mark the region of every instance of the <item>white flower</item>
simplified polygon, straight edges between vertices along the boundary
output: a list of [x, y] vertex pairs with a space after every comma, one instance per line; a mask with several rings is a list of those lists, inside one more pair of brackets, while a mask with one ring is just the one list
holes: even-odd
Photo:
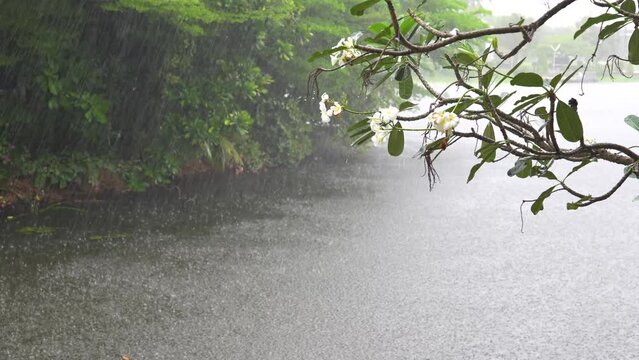
[[388, 138], [389, 132], [376, 132], [371, 139], [372, 143], [373, 141], [374, 146], [379, 146], [385, 143], [387, 138]]
[[387, 108], [382, 108], [369, 118], [370, 122], [371, 129], [375, 132], [390, 131], [397, 120], [397, 116], [400, 111], [395, 107], [391, 106]]
[[387, 139], [396, 121], [397, 117], [398, 109], [392, 106], [390, 107], [381, 109], [371, 116], [369, 125], [374, 134], [371, 140], [376, 147], [384, 143]]
[[351, 37], [346, 37], [348, 38], [343, 38], [339, 41], [337, 45], [338, 47], [342, 46], [348, 48], [346, 49], [350, 49], [354, 48], [356, 40]]
[[383, 119], [382, 116], [381, 112], [377, 111], [373, 116], [369, 118], [370, 120], [370, 126], [372, 131], [376, 132], [380, 132], [388, 129], [391, 124]]
[[390, 106], [391, 107], [379, 109], [379, 113], [381, 114], [381, 119], [385, 122], [392, 122], [396, 120], [398, 115], [399, 111], [396, 107]]
[[381, 124], [383, 123], [373, 120], [375, 119], [371, 119], [370, 124], [371, 131], [375, 132], [373, 133], [378, 133], [383, 132], [387, 130], [384, 125]]
[[356, 40], [361, 36], [361, 32], [354, 35], [346, 38], [340, 39], [337, 44], [333, 49], [344, 47], [345, 49], [336, 52], [330, 55], [331, 63], [333, 66], [337, 65], [342, 66], [353, 60], [361, 55], [361, 52], [355, 48]]
[[331, 65], [335, 66], [335, 65], [339, 63], [340, 61], [341, 52], [337, 52], [330, 55]]
[[319, 109], [323, 111], [327, 110], [326, 109], [326, 101], [328, 101], [329, 97], [330, 96], [326, 93], [324, 93], [321, 95], [321, 99], [319, 103]]
[[326, 106], [326, 102], [329, 98], [329, 96], [325, 93], [321, 95], [321, 100], [319, 103], [319, 108], [321, 115], [321, 122], [326, 123], [330, 122], [330, 116], [327, 110]]
[[459, 120], [458, 116], [454, 113], [450, 112], [436, 111], [431, 114], [427, 117], [427, 121], [431, 122], [437, 131], [444, 134], [448, 136], [452, 133], [453, 129], [459, 124]]
[[359, 32], [355, 34], [346, 38], [342, 38], [335, 47], [345, 47], [348, 49], [353, 49], [355, 46], [355, 44], [359, 38], [362, 34], [362, 32]]
[[368, 118], [372, 121], [370, 122], [382, 123], [383, 121], [382, 117], [381, 116], [381, 112], [377, 111], [378, 112], [375, 112], [373, 116], [372, 116]]
[[320, 109], [321, 115], [321, 119], [322, 123], [326, 123], [325, 124], [330, 122], [330, 116], [328, 113], [328, 112], [324, 106], [323, 110], [321, 107]]
[[342, 66], [361, 55], [361, 51], [354, 49], [348, 49], [341, 51], [337, 52], [331, 55], [331, 63], [333, 66], [336, 65]]
[[329, 115], [334, 116], [339, 116], [341, 113], [343, 109], [343, 108], [338, 102], [334, 102], [334, 103], [330, 108], [328, 111]]
[[332, 116], [339, 116], [344, 108], [337, 102], [333, 101], [331, 106], [327, 110], [327, 104], [330, 100], [329, 94], [325, 93], [321, 95], [321, 99], [319, 103], [319, 107], [321, 115], [321, 121], [324, 123], [329, 123]]

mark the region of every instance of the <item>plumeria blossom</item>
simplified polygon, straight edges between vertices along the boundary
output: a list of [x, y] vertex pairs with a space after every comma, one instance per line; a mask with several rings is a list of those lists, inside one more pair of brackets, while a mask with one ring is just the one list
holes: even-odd
[[436, 111], [427, 116], [427, 121], [431, 122], [437, 131], [448, 136], [450, 136], [455, 127], [459, 124], [459, 118], [456, 113], [440, 111]]
[[334, 116], [339, 117], [343, 109], [343, 108], [339, 103], [335, 101], [328, 111], [331, 116]]
[[331, 103], [330, 96], [325, 93], [321, 95], [321, 99], [319, 103], [319, 107], [321, 115], [321, 119], [322, 123], [329, 123], [332, 116], [339, 117], [343, 110], [343, 107], [336, 101], [332, 101], [332, 104], [330, 107], [327, 107], [327, 103]]
[[379, 109], [374, 115], [370, 117], [370, 127], [374, 134], [371, 140], [376, 147], [384, 143], [387, 139], [394, 125], [397, 121], [397, 115], [399, 111], [396, 107], [390, 106], [391, 107]]
[[329, 115], [327, 110], [326, 103], [327, 102], [329, 98], [328, 94], [324, 93], [323, 95], [322, 93], [321, 99], [319, 103], [319, 107], [321, 115], [321, 119], [322, 123], [326, 123], [330, 122], [330, 115]]
[[345, 49], [338, 51], [330, 55], [331, 63], [333, 66], [337, 65], [342, 66], [346, 64], [350, 61], [360, 56], [361, 52], [355, 48], [356, 41], [362, 34], [361, 32], [346, 38], [342, 38], [333, 49], [344, 47]]
[[321, 119], [322, 123], [329, 123], [330, 121], [330, 116], [326, 108], [324, 103], [320, 103], [320, 107]]
[[389, 122], [393, 122], [396, 121], [399, 112], [398, 108], [397, 108], [393, 106], [389, 106], [391, 107], [383, 108], [379, 109], [379, 112], [383, 121]]
[[374, 146], [379, 146], [385, 143], [388, 137], [390, 132], [377, 132], [379, 133], [375, 133], [371, 139], [372, 143], [373, 141]]

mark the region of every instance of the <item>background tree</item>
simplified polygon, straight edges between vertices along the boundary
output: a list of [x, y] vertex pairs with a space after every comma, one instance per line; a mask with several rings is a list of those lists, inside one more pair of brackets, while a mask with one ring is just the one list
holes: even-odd
[[[55, 188], [85, 192], [108, 189], [142, 191], [153, 185], [168, 184], [177, 177], [203, 171], [252, 172], [269, 167], [298, 164], [335, 131], [334, 127], [320, 127], [320, 121], [310, 114], [318, 105], [306, 101], [306, 74], [313, 68], [306, 60], [314, 48], [328, 46], [338, 34], [351, 32], [364, 24], [363, 19], [350, 17], [343, 2], [311, 0], [238, 0], [228, 1], [194, 0], [157, 1], [151, 0], [37, 0], [31, 1], [5, 0], [0, 13], [0, 207], [9, 198], [35, 202]], [[359, 88], [346, 88], [346, 78], [338, 78], [324, 84], [332, 93], [349, 99], [352, 106], [362, 106], [371, 99], [362, 96]], [[385, 14], [381, 9], [376, 16], [381, 20]]]

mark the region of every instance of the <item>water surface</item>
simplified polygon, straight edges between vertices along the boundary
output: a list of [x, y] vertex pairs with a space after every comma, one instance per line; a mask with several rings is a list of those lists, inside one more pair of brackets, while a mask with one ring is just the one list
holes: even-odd
[[[53, 211], [36, 219], [24, 218], [4, 227], [0, 247], [0, 359], [119, 359], [123, 354], [138, 359], [603, 359], [631, 359], [639, 353], [639, 240], [637, 232], [639, 181], [631, 182], [607, 202], [574, 212], [565, 211], [566, 196], [549, 198], [544, 211], [535, 217], [524, 209], [525, 232], [521, 234], [520, 200], [534, 198], [551, 184], [545, 180], [520, 180], [504, 176], [514, 159], [481, 169], [473, 183], [465, 184], [469, 168], [476, 162], [468, 153], [473, 144], [450, 149], [437, 165], [442, 181], [429, 193], [421, 162], [409, 157], [390, 159], [382, 149], [374, 149], [361, 159], [330, 165], [310, 165], [297, 172], [277, 172], [245, 181], [224, 197], [202, 185], [166, 199], [120, 202], [90, 208], [87, 213]], [[634, 143], [639, 137], [623, 124], [622, 117], [592, 101], [581, 101], [584, 111], [591, 107], [606, 125], [586, 120], [586, 129], [606, 138], [610, 129], [623, 129], [622, 138]], [[619, 168], [597, 163], [574, 183], [578, 187], [603, 189], [621, 175]], [[54, 234], [20, 235], [14, 231], [23, 225], [55, 227]]]

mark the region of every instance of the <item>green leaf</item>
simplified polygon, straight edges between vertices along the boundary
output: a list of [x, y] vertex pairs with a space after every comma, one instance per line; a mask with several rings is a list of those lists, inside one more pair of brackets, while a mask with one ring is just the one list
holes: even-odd
[[542, 106], [537, 108], [536, 108], [534, 112], [535, 114], [536, 115], [542, 119], [547, 120], [548, 118], [548, 112], [546, 108], [547, 107]]
[[322, 51], [318, 51], [312, 54], [307, 60], [308, 62], [312, 62], [318, 59], [318, 58], [322, 58], [330, 55], [333, 53], [346, 49], [346, 47], [342, 46], [340, 47], [339, 47], [328, 49]]
[[550, 180], [558, 180], [556, 176], [552, 171], [548, 170], [541, 172], [538, 176], [538, 177], [542, 177], [546, 178]]
[[436, 38], [434, 34], [430, 32], [428, 32], [424, 40], [424, 45], [426, 45], [430, 43], [430, 42]]
[[560, 132], [565, 139], [570, 142], [577, 142], [583, 139], [583, 129], [581, 121], [576, 111], [571, 107], [562, 101], [558, 101], [556, 114], [557, 116], [557, 121]]
[[497, 95], [491, 95], [487, 98], [489, 99], [485, 99], [484, 104], [485, 108], [491, 109], [491, 103], [496, 109], [502, 102], [503, 104], [503, 100], [501, 96]]
[[347, 130], [349, 137], [356, 139], [363, 135], [367, 133], [371, 130], [368, 119], [363, 119], [350, 126]]
[[369, 140], [373, 137], [375, 133], [372, 131], [367, 132], [361, 136], [353, 142], [352, 141], [351, 146], [357, 146], [362, 144]]
[[533, 203], [531, 207], [531, 210], [534, 215], [537, 215], [540, 211], [544, 209], [544, 205], [543, 204], [544, 200], [548, 198], [552, 193], [555, 189], [556, 185], [549, 188], [540, 194], [540, 195]]
[[364, 128], [368, 125], [369, 125], [370, 121], [369, 119], [363, 119], [359, 121], [358, 121], [350, 126], [349, 126], [347, 130], [349, 133], [359, 129]]
[[481, 61], [481, 65], [485, 64], [491, 52], [491, 49], [489, 45], [484, 51], [481, 57], [482, 63]]
[[443, 145], [448, 140], [445, 138], [441, 138], [435, 141], [434, 141], [426, 146], [426, 152], [431, 152], [435, 150], [442, 149]]
[[528, 72], [523, 72], [516, 75], [510, 82], [511, 85], [530, 87], [543, 87], [543, 78], [539, 74]]
[[532, 161], [529, 161], [523, 170], [517, 173], [516, 176], [519, 178], [525, 178], [533, 176], [533, 170]]
[[484, 106], [490, 109], [490, 104], [491, 102], [493, 107], [497, 108], [513, 95], [517, 92], [514, 92], [516, 91], [509, 93], [502, 97], [503, 96], [495, 95], [491, 95], [487, 98], [491, 99], [489, 104], [486, 100]]
[[[497, 146], [493, 146], [497, 143], [490, 143], [482, 141], [482, 144], [479, 150], [478, 149], [479, 157], [486, 162], [493, 162], [496, 157], [496, 152]], [[490, 122], [486, 127], [483, 133], [483, 136], [491, 140], [495, 140], [495, 135], [493, 126]]]
[[628, 46], [628, 59], [631, 64], [635, 65], [639, 65], [639, 29], [635, 29], [632, 34], [629, 41]]
[[371, 33], [378, 35], [383, 32], [388, 32], [388, 36], [390, 33], [391, 25], [390, 25], [385, 22], [378, 22], [380, 23], [376, 23], [369, 26], [368, 29]]
[[563, 87], [576, 73], [582, 69], [582, 67], [578, 67], [571, 73], [566, 77], [563, 80], [557, 89]]
[[399, 82], [399, 94], [402, 99], [410, 99], [412, 95], [413, 89], [413, 81], [412, 77], [410, 73], [410, 69], [406, 67], [406, 72], [409, 74], [403, 80]]
[[367, 72], [378, 72], [387, 71], [391, 73], [392, 74], [395, 72], [393, 71], [388, 70], [392, 68], [396, 65], [396, 59], [391, 57], [385, 57], [387, 58], [383, 58], [380, 60], [376, 60], [374, 65], [369, 66], [362, 70], [362, 74], [365, 74]]
[[373, 60], [377, 59], [380, 56], [376, 54], [369, 54], [367, 55], [359, 56], [350, 62], [350, 65], [355, 65], [363, 63], [368, 63]]
[[395, 80], [397, 81], [401, 81], [405, 80], [409, 75], [410, 77], [410, 69], [408, 69], [408, 66], [404, 64], [399, 67], [395, 74]]
[[[517, 175], [519, 177], [526, 177], [530, 176], [532, 166], [532, 162], [530, 159], [522, 158], [517, 160], [515, 164], [512, 168], [508, 170], [507, 175], [510, 177]], [[522, 175], [527, 175], [525, 176], [519, 176], [520, 173], [525, 173]]]
[[629, 174], [630, 172], [630, 177], [635, 179], [639, 178], [639, 177], [635, 171], [636, 168], [639, 163], [639, 161], [637, 161], [625, 167], [624, 168], [624, 174]]
[[413, 107], [419, 105], [417, 104], [413, 103], [409, 101], [403, 101], [399, 106], [399, 110], [402, 111]]
[[360, 128], [352, 131], [348, 133], [349, 137], [350, 137], [353, 139], [358, 139], [360, 136], [365, 134], [369, 132], [370, 131], [372, 131], [369, 125], [367, 125], [365, 126]]
[[523, 109], [531, 107], [537, 104], [546, 98], [547, 94], [543, 93], [545, 94], [533, 94], [525, 96], [520, 99], [515, 104], [520, 103], [511, 110], [511, 114], [513, 114]]
[[487, 89], [489, 86], [493, 76], [494, 72], [495, 71], [491, 70], [489, 71], [481, 77], [480, 82], [482, 88]]
[[617, 32], [626, 25], [629, 21], [624, 19], [613, 23], [608, 25], [602, 29], [598, 35], [599, 39], [604, 40], [606, 39]]
[[[372, 38], [368, 37], [363, 39], [363, 43], [364, 42], [370, 45], [377, 45], [386, 46], [388, 43], [390, 38], [386, 37], [386, 34], [380, 33], [379, 35], [374, 38]], [[380, 55], [374, 54], [378, 56]]]
[[635, 115], [627, 115], [629, 116], [625, 117], [624, 122], [636, 130], [639, 131], [639, 117]]
[[635, 197], [633, 201], [635, 202], [639, 202], [639, 196]]
[[491, 46], [492, 46], [494, 50], [498, 50], [498, 39], [496, 36], [492, 38], [491, 42]]
[[452, 112], [459, 115], [462, 112], [475, 103], [476, 99], [471, 99], [469, 100], [461, 101], [450, 107], [445, 110], [447, 112]]
[[411, 16], [404, 18], [400, 24], [400, 30], [401, 34], [406, 35], [413, 29], [416, 24], [416, 22]]
[[468, 183], [473, 180], [477, 172], [485, 162], [486, 161], [482, 161], [479, 163], [474, 165], [471, 169], [469, 175], [467, 179], [467, 183]]
[[611, 20], [617, 19], [623, 17], [617, 14], [603, 14], [598, 16], [588, 18], [584, 24], [577, 30], [574, 35], [574, 40], [589, 28], [596, 24]]
[[545, 96], [545, 94], [529, 94], [524, 96], [523, 96], [519, 99], [515, 101], [514, 105], [518, 105], [519, 104], [528, 102], [539, 97]]
[[567, 210], [578, 210], [580, 207], [580, 205], [589, 200], [592, 199], [592, 196], [586, 196], [579, 199], [579, 200], [575, 202], [567, 203]]
[[397, 156], [401, 155], [404, 149], [404, 133], [402, 129], [401, 124], [398, 122], [393, 128], [389, 136], [388, 143], [388, 153], [393, 156]]
[[475, 62], [477, 58], [465, 52], [460, 52], [453, 55], [453, 60], [454, 60], [458, 63], [464, 65], [469, 65]]
[[554, 86], [555, 88], [561, 79], [563, 75], [563, 73], [562, 73], [555, 75], [550, 81], [550, 86], [554, 88]]
[[56, 96], [59, 94], [59, 89], [56, 82], [49, 80], [48, 85], [49, 92], [53, 95]]
[[634, 0], [625, 0], [621, 5], [620, 7], [621, 9], [631, 13], [635, 13], [636, 11], [636, 6]]
[[358, 16], [362, 16], [366, 10], [380, 1], [381, 0], [369, 0], [362, 2], [353, 6], [350, 10], [351, 15]]

